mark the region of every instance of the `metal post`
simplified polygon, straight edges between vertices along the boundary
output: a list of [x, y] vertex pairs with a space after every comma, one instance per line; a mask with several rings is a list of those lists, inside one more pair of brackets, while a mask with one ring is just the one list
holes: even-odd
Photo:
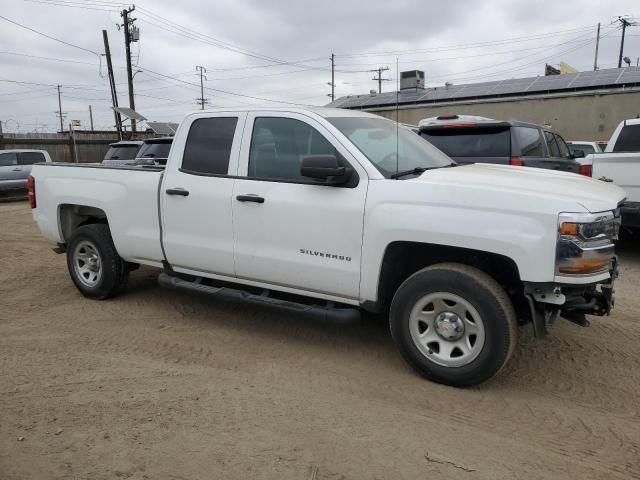
[[61, 105], [61, 94], [60, 89], [61, 87], [58, 83], [57, 87], [58, 95], [59, 109], [58, 114], [59, 112], [60, 126], [60, 133], [64, 132], [63, 131], [63, 117]]
[[201, 92], [201, 96], [198, 100], [201, 106], [201, 110], [204, 110], [205, 103], [207, 103], [204, 97], [203, 82], [204, 73], [206, 73], [206, 68], [202, 66], [197, 65], [196, 68], [200, 75]]
[[[129, 105], [131, 109], [135, 111], [135, 104], [133, 86], [133, 78], [131, 60], [131, 56], [130, 45], [131, 41], [129, 25], [134, 21], [129, 19], [129, 13], [135, 10], [135, 6], [133, 6], [129, 9], [123, 10], [121, 14], [124, 20], [123, 24], [125, 41], [127, 72], [129, 96]], [[136, 122], [132, 117], [131, 122], [131, 126], [132, 132], [136, 132]]]
[[619, 20], [622, 24], [622, 31], [619, 56], [618, 64], [618, 68], [621, 68], [622, 61], [623, 55], [624, 44], [626, 27], [631, 24], [624, 18], [619, 18]]
[[117, 94], [114, 77], [109, 44], [108, 39], [107, 31], [103, 29], [103, 38], [105, 50], [105, 54], [107, 63], [108, 73], [110, 83], [112, 102], [112, 106], [114, 109], [114, 113], [115, 123], [118, 134], [119, 141], [123, 139], [122, 131], [122, 123], [120, 115], [115, 109], [118, 105]]
[[93, 120], [92, 110], [92, 107], [93, 106], [89, 105], [90, 124], [90, 126], [91, 131], [95, 130], [94, 129]]
[[335, 101], [335, 56], [332, 52], [331, 59], [331, 96], [332, 102]]
[[594, 67], [594, 71], [598, 70], [598, 55], [600, 36], [600, 31], [601, 25], [602, 24], [598, 23], [597, 28], [597, 34], [595, 50]]

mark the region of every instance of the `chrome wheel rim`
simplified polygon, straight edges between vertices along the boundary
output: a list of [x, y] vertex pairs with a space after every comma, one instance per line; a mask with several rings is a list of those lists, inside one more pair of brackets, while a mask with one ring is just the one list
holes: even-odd
[[88, 287], [95, 287], [100, 281], [102, 277], [103, 269], [101, 258], [96, 247], [90, 241], [81, 241], [76, 246], [73, 252], [73, 265], [76, 276], [81, 283]]
[[447, 367], [458, 367], [466, 365], [473, 361], [479, 354], [483, 347], [485, 339], [485, 331], [483, 321], [479, 313], [472, 304], [460, 296], [446, 292], [436, 292], [426, 295], [417, 301], [410, 314], [410, 326], [411, 336], [417, 348], [430, 360], [439, 365]]

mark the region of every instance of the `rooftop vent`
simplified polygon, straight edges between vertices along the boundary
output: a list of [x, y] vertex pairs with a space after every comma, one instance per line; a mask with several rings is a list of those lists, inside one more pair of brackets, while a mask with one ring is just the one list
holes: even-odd
[[425, 75], [423, 71], [417, 70], [410, 71], [400, 72], [400, 90], [419, 89], [424, 89], [425, 81]]

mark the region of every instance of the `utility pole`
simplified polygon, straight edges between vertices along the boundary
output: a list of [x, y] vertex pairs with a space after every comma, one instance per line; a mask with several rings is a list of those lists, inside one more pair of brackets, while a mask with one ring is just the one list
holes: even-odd
[[201, 106], [201, 110], [204, 110], [204, 107], [207, 102], [208, 104], [208, 100], [204, 98], [203, 79], [203, 78], [206, 79], [206, 75], [204, 75], [206, 72], [206, 68], [202, 66], [196, 65], [196, 69], [199, 73], [200, 77], [201, 91], [201, 97], [197, 99], [197, 101]]
[[600, 36], [600, 30], [601, 26], [600, 21], [597, 26], [597, 35], [595, 49], [594, 67], [594, 71], [598, 71], [598, 55]]
[[333, 102], [335, 99], [335, 54], [332, 53], [330, 58], [331, 62], [331, 81], [332, 82], [328, 83], [331, 87], [331, 94], [328, 94]]
[[622, 26], [622, 31], [619, 56], [618, 64], [618, 68], [621, 68], [623, 56], [624, 43], [625, 37], [626, 27], [635, 25], [636, 24], [631, 22], [624, 17], [618, 17], [618, 21]]
[[[123, 18], [123, 26], [124, 32], [127, 68], [129, 103], [130, 108], [135, 111], [135, 104], [133, 86], [133, 80], [131, 60], [131, 53], [130, 49], [131, 37], [130, 26], [136, 19], [129, 19], [129, 14], [135, 10], [135, 5], [127, 9], [122, 10], [121, 15]], [[132, 132], [136, 132], [136, 121], [132, 117], [131, 122], [131, 128]]]
[[57, 113], [60, 121], [60, 133], [64, 132], [63, 131], [63, 114], [61, 104], [61, 87], [59, 84], [57, 85], [58, 97], [59, 109]]
[[112, 100], [112, 105], [114, 112], [115, 123], [118, 134], [119, 139], [122, 140], [122, 123], [120, 114], [114, 109], [118, 106], [117, 94], [114, 77], [109, 44], [108, 39], [107, 30], [102, 30], [103, 38], [108, 71], [108, 75], [110, 83], [111, 94]]
[[89, 109], [90, 123], [90, 127], [91, 131], [94, 131], [93, 118], [92, 111], [92, 107], [93, 106], [89, 105]]
[[382, 72], [384, 71], [388, 71], [390, 67], [379, 67], [378, 69], [372, 70], [370, 71], [378, 74], [379, 75], [371, 80], [378, 81], [378, 93], [382, 93], [382, 81], [390, 81], [390, 79], [384, 78], [382, 78]]

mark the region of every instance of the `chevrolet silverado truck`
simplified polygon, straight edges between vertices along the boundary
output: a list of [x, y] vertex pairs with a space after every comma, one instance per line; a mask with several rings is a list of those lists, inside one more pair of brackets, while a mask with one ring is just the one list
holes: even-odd
[[636, 118], [622, 121], [616, 128], [603, 153], [587, 155], [584, 159], [578, 159], [582, 163], [581, 170], [601, 181], [613, 183], [621, 187], [626, 193], [625, 201], [620, 207], [622, 226], [626, 229], [636, 231], [640, 230], [640, 119]]
[[388, 315], [392, 337], [405, 360], [427, 379], [455, 386], [469, 386], [489, 379], [507, 363], [517, 339], [516, 326], [531, 323], [536, 335], [543, 336], [559, 315], [581, 325], [587, 325], [586, 315], [608, 315], [613, 304], [613, 282], [617, 273], [614, 243], [619, 223], [617, 207], [626, 194], [616, 186], [571, 173], [488, 164], [456, 165], [450, 158], [411, 131], [376, 115], [339, 109], [270, 108], [217, 110], [186, 115], [175, 136], [165, 167], [108, 167], [91, 164], [38, 164], [29, 180], [29, 198], [39, 229], [59, 253], [66, 252], [69, 273], [78, 290], [87, 297], [104, 300], [124, 290], [130, 271], [141, 264], [160, 268], [159, 283], [167, 287], [277, 307], [347, 322], [365, 311]]

